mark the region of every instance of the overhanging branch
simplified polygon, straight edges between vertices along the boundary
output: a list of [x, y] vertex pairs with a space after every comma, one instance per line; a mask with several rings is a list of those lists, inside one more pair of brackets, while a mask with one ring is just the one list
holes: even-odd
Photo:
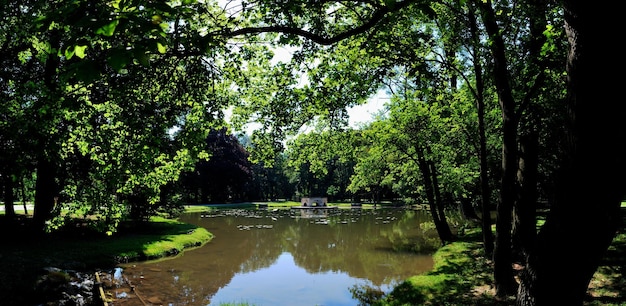
[[374, 12], [369, 20], [361, 25], [338, 34], [334, 36], [327, 36], [298, 28], [287, 26], [276, 26], [254, 27], [250, 27], [234, 30], [229, 30], [214, 34], [230, 37], [235, 37], [245, 35], [267, 33], [280, 33], [300, 36], [322, 45], [330, 45], [338, 42], [344, 39], [363, 33], [372, 28], [386, 16], [389, 13], [398, 11], [415, 2], [414, 0], [405, 0], [394, 4], [393, 6], [380, 6], [379, 9]]

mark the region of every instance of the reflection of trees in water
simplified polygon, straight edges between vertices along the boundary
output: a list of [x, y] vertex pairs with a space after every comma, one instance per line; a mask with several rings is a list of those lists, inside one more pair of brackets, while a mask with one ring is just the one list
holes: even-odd
[[269, 267], [274, 263], [282, 252], [282, 248], [280, 244], [280, 232], [276, 230], [262, 229], [252, 230], [253, 239], [251, 239], [255, 245], [251, 249], [250, 255], [246, 260], [242, 261], [240, 272], [250, 272]]
[[[294, 224], [287, 233], [295, 236], [285, 236], [285, 250], [292, 254], [298, 266], [302, 267], [310, 273], [333, 271], [343, 271], [352, 277], [368, 279], [377, 285], [388, 283], [388, 276], [393, 275], [398, 276], [418, 273], [430, 269], [431, 261], [429, 255], [423, 256], [421, 265], [419, 254], [406, 251], [415, 249], [414, 243], [421, 243], [426, 236], [419, 227], [420, 222], [430, 219], [424, 212], [393, 210], [357, 210], [329, 215], [327, 225], [321, 225], [313, 221]], [[415, 263], [412, 267], [406, 266]]]
[[[144, 298], [157, 297], [164, 304], [174, 301], [176, 305], [206, 305], [214, 294], [220, 289], [230, 283], [235, 274], [245, 272], [254, 271], [260, 268], [269, 267], [276, 259], [280, 253], [280, 248], [273, 252], [270, 247], [272, 237], [267, 237], [275, 234], [271, 229], [247, 230], [237, 230], [237, 224], [257, 224], [269, 222], [256, 214], [251, 215], [243, 210], [216, 211], [209, 217], [199, 213], [187, 214], [181, 217], [181, 221], [203, 226], [217, 236], [205, 247], [188, 252], [177, 258], [151, 263], [141, 263], [126, 265], [123, 272], [139, 290]], [[123, 301], [119, 300], [112, 305], [143, 305], [141, 304], [132, 304], [132, 300]]]
[[[310, 273], [343, 272], [354, 278], [369, 279], [375, 287], [387, 284], [430, 269], [432, 265], [432, 257], [412, 252], [417, 244], [424, 242], [426, 236], [419, 224], [430, 219], [426, 212], [391, 209], [368, 210], [354, 209], [340, 209], [329, 211], [325, 218], [302, 218], [300, 212], [287, 209], [278, 211], [266, 210], [220, 210], [210, 215], [187, 214], [180, 220], [205, 227], [217, 236], [205, 247], [186, 253], [181, 257], [156, 263], [129, 265], [124, 272], [146, 297], [158, 296], [164, 304], [174, 300], [178, 304], [203, 305], [221, 288], [229, 284], [236, 274], [252, 272], [271, 266], [283, 252], [291, 253], [297, 265]], [[261, 227], [270, 224], [271, 228]]]
[[[388, 275], [409, 275], [429, 270], [432, 263], [430, 255], [421, 256], [414, 250], [419, 250], [431, 240], [437, 243], [437, 238], [422, 231], [420, 223], [431, 220], [426, 212], [394, 209], [367, 210], [357, 209], [327, 211], [326, 218], [302, 218], [302, 211], [280, 210], [276, 212], [266, 211], [236, 211], [224, 217], [224, 222], [231, 226], [243, 225], [250, 226], [250, 230], [238, 231], [249, 235], [249, 239], [241, 240], [235, 236], [231, 241], [246, 241], [238, 246], [239, 251], [235, 256], [241, 260], [238, 265], [233, 265], [232, 257], [219, 265], [230, 263], [233, 274], [254, 271], [271, 266], [283, 252], [291, 253], [297, 265], [310, 273], [333, 272], [342, 271], [355, 278], [369, 279], [376, 285], [388, 283]], [[272, 223], [273, 229], [258, 229], [254, 226]]]

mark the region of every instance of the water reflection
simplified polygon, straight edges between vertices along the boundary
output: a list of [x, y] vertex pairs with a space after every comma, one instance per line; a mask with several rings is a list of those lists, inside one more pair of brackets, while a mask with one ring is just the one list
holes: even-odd
[[387, 291], [396, 283], [418, 273], [432, 269], [431, 255], [414, 253], [415, 247], [438, 239], [424, 233], [420, 227], [421, 223], [430, 219], [428, 215], [421, 211], [393, 209], [363, 210], [359, 209], [341, 209], [314, 211], [306, 211], [294, 209], [255, 210], [229, 209], [206, 213], [185, 214], [180, 220], [207, 228], [216, 237], [203, 247], [185, 253], [178, 258], [154, 262], [123, 265], [123, 274], [135, 288], [137, 295], [113, 301], [112, 305], [135, 305], [152, 304], [175, 305], [214, 305], [243, 302], [256, 305], [355, 305], [359, 302], [352, 299], [349, 289], [355, 285], [370, 285]]

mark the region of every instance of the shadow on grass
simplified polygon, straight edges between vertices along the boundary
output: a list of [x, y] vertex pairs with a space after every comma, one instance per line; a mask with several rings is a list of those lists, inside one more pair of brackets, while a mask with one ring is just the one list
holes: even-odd
[[[586, 305], [600, 305], [604, 306], [609, 305], [626, 305], [626, 280], [622, 277], [626, 271], [626, 229], [622, 227], [618, 232], [607, 252], [599, 268], [596, 272], [590, 284], [586, 301]], [[626, 224], [626, 207], [621, 207], [622, 224]]]
[[120, 228], [120, 232], [112, 236], [103, 235], [92, 230], [82, 222], [77, 222], [65, 228], [58, 233], [40, 236], [33, 235], [29, 230], [29, 219], [23, 219], [9, 222], [0, 215], [0, 229], [4, 235], [0, 252], [0, 299], [2, 305], [35, 305], [45, 301], [37, 301], [37, 295], [33, 294], [38, 277], [43, 274], [44, 268], [49, 267], [87, 272], [113, 269], [117, 263], [157, 258], [177, 254], [185, 248], [202, 245], [210, 240], [212, 236], [205, 229], [171, 220], [160, 220], [139, 224], [126, 223]]
[[[512, 305], [514, 300], [499, 300], [494, 297], [491, 285], [493, 283], [492, 266], [489, 260], [485, 257], [479, 232], [470, 231], [460, 237], [458, 241], [449, 244], [439, 249], [433, 256], [435, 263], [433, 270], [427, 273], [411, 277], [394, 288], [392, 292], [372, 303], [361, 303], [365, 305], [492, 305]], [[367, 288], [363, 288], [360, 292], [353, 292], [353, 296], [367, 296]]]
[[[422, 275], [413, 276], [394, 288], [392, 292], [373, 304], [378, 305], [515, 305], [515, 297], [502, 300], [496, 298], [492, 287], [493, 281], [493, 264], [485, 257], [479, 230], [475, 230], [461, 236], [459, 240], [443, 247], [434, 254], [435, 265], [432, 271]], [[591, 281], [585, 306], [609, 306], [626, 305], [626, 279], [622, 278], [626, 270], [626, 229], [622, 228], [612, 243], [601, 265]], [[622, 208], [625, 218], [626, 211]]]

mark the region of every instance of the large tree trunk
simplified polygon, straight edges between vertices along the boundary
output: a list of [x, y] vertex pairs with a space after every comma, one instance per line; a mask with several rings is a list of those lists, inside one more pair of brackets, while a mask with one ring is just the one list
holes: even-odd
[[[491, 212], [491, 189], [489, 186], [488, 163], [487, 156], [487, 146], [485, 122], [484, 84], [483, 75], [483, 69], [480, 60], [474, 60], [473, 64], [476, 86], [476, 91], [475, 95], [478, 121], [479, 141], [480, 175], [482, 233], [485, 254], [490, 257], [493, 255], [494, 245], [494, 239], [491, 227], [492, 223]], [[476, 17], [471, 7], [468, 15], [473, 44], [473, 50], [475, 57], [480, 58], [480, 37], [478, 29]]]
[[515, 252], [514, 257], [525, 264], [527, 255], [530, 251], [536, 240], [537, 232], [536, 227], [537, 187], [538, 165], [538, 135], [536, 129], [529, 133], [520, 137], [519, 163], [517, 176], [519, 187], [518, 198], [515, 204], [513, 212], [513, 248]]
[[568, 95], [566, 99], [570, 122], [567, 131], [564, 165], [560, 174], [554, 203], [547, 220], [540, 232], [535, 250], [530, 253], [528, 264], [522, 275], [518, 295], [518, 305], [582, 305], [590, 281], [615, 234], [619, 223], [619, 207], [624, 194], [625, 179], [626, 135], [623, 120], [626, 116], [622, 93], [623, 79], [614, 75], [608, 69], [624, 70], [614, 65], [622, 62], [617, 52], [622, 51], [612, 30], [617, 30], [618, 10], [612, 7], [589, 1], [564, 0], [565, 25], [570, 45], [567, 66]]
[[503, 145], [502, 150], [502, 171], [500, 195], [500, 200], [497, 206], [496, 225], [496, 240], [494, 252], [494, 277], [497, 296], [502, 297], [508, 296], [514, 292], [515, 286], [511, 264], [512, 260], [511, 244], [512, 234], [512, 210], [516, 195], [517, 151], [517, 129], [516, 104], [512, 94], [509, 77], [504, 43], [491, 1], [477, 1], [480, 9], [483, 22], [486, 30], [492, 42], [490, 45], [494, 63], [494, 69], [493, 74], [501, 110], [503, 123], [502, 132]]
[[[35, 196], [33, 220], [34, 231], [37, 233], [43, 233], [46, 229], [46, 222], [52, 218], [52, 212], [58, 198], [58, 187], [56, 181], [56, 166], [53, 161], [58, 153], [54, 137], [58, 135], [51, 135], [49, 130], [45, 129], [47, 124], [53, 125], [56, 120], [54, 112], [50, 111], [41, 111], [38, 119], [41, 123], [41, 130], [38, 131], [37, 139], [38, 153], [36, 171], [37, 176], [35, 184]], [[54, 109], [56, 104], [60, 101], [57, 81], [58, 81], [59, 56], [53, 52], [49, 54], [44, 67], [43, 76], [43, 80], [47, 91], [45, 99], [41, 99], [39, 107], [43, 109]], [[59, 50], [61, 35], [58, 29], [52, 29], [50, 33], [49, 41], [51, 46], [54, 50]]]
[[48, 161], [45, 157], [41, 157], [37, 165], [37, 177], [35, 185], [35, 197], [33, 221], [34, 230], [39, 233], [43, 233], [46, 229], [46, 221], [49, 221], [52, 217], [52, 213], [58, 196], [56, 180], [56, 173], [55, 168], [52, 162]]
[[546, 39], [544, 32], [548, 24], [545, 13], [548, 0], [528, 0], [530, 19], [530, 40], [529, 51], [533, 64], [529, 69], [536, 69], [538, 74], [534, 84], [527, 93], [520, 108], [528, 108], [529, 120], [526, 124], [526, 132], [519, 137], [518, 167], [517, 178], [519, 187], [517, 200], [514, 205], [513, 214], [513, 249], [515, 258], [525, 264], [527, 256], [536, 241], [537, 234], [536, 223], [536, 214], [538, 193], [537, 189], [539, 160], [539, 133], [538, 129], [541, 125], [536, 108], [529, 104], [535, 98], [537, 89], [543, 85], [544, 74], [540, 72], [546, 65], [544, 57], [541, 55]]

